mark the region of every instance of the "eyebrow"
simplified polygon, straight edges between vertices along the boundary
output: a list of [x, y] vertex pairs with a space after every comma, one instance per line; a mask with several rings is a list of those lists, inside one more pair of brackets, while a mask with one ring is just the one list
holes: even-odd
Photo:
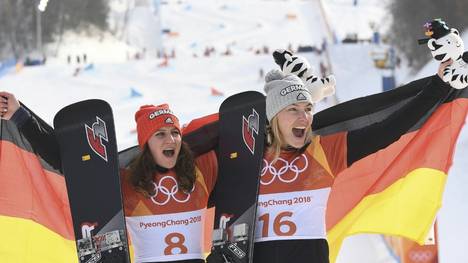
[[[311, 106], [313, 107], [315, 105], [311, 103], [308, 103], [306, 106], [306, 107]], [[291, 105], [299, 107], [301, 105], [295, 103], [291, 104]]]
[[167, 127], [162, 127], [155, 132], [162, 132], [171, 131], [178, 130], [177, 128], [173, 127], [165, 128]]

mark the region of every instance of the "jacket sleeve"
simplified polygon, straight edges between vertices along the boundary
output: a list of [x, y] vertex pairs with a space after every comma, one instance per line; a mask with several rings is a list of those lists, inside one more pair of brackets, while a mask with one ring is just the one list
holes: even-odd
[[182, 130], [183, 137], [183, 141], [187, 143], [194, 154], [195, 157], [197, 157], [212, 150], [217, 151], [219, 138], [219, 117], [218, 112], [214, 114], [209, 115], [196, 119], [192, 120], [189, 124], [184, 126]]
[[55, 137], [54, 130], [45, 122], [23, 105], [22, 105], [12, 117], [11, 119], [16, 125], [23, 136], [28, 140], [35, 152], [37, 154], [55, 169], [61, 171], [61, 161], [58, 143]]
[[218, 169], [217, 157], [214, 152], [215, 151], [210, 151], [210, 152], [203, 154], [199, 156], [195, 159], [196, 165], [196, 166], [201, 173], [202, 179], [208, 195], [210, 195], [214, 189], [215, 184], [217, 179]]
[[[328, 149], [346, 149], [344, 152], [347, 166], [364, 157], [388, 146], [399, 139], [403, 135], [408, 132], [427, 119], [435, 109], [448, 95], [451, 87], [436, 76], [429, 77], [414, 81], [391, 91], [356, 99], [343, 103], [317, 114], [312, 128], [327, 141], [327, 137], [334, 136], [338, 133], [344, 134], [346, 139], [336, 140], [336, 144], [347, 144], [339, 146], [329, 146]], [[327, 153], [327, 156], [333, 156], [337, 153]]]

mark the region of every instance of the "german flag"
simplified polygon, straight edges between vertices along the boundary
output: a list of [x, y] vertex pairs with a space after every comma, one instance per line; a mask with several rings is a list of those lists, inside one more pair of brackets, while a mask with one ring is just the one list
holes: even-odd
[[44, 161], [36, 156], [28, 141], [21, 135], [14, 124], [8, 121], [1, 120], [0, 163], [0, 234], [0, 254], [1, 262], [11, 263], [15, 262], [40, 262], [49, 263], [78, 262], [70, 210], [64, 177]]
[[[399, 236], [411, 239], [419, 243], [423, 243], [440, 206], [448, 171], [451, 164], [457, 138], [466, 118], [468, 110], [468, 88], [461, 90], [453, 89], [435, 75], [420, 79], [390, 91], [345, 102], [315, 114], [312, 129], [314, 133], [321, 136], [321, 141], [338, 150], [330, 153], [328, 160], [337, 172], [327, 205], [326, 220], [331, 262], [335, 261], [345, 236], [361, 233], [376, 233]], [[197, 155], [216, 147], [217, 137], [217, 115], [212, 115], [192, 121], [184, 132], [184, 138], [193, 148]], [[338, 163], [345, 158], [345, 164]]]
[[436, 213], [440, 207], [448, 171], [452, 163], [452, 159], [457, 138], [465, 122], [468, 110], [468, 89], [457, 90], [451, 88], [436, 76], [418, 80], [394, 90], [350, 101], [316, 114], [312, 129], [323, 137], [332, 136], [342, 133], [347, 136], [347, 155], [348, 167], [338, 174], [331, 191], [327, 209], [326, 219], [331, 262], [335, 261], [342, 242], [346, 236], [361, 233], [378, 233], [405, 237], [422, 244], [434, 221]]

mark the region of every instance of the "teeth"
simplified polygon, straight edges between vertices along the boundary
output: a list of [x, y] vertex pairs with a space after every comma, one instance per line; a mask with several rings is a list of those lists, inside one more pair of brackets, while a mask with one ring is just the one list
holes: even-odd
[[305, 128], [301, 127], [296, 127], [292, 129], [292, 132], [295, 137], [303, 137], [305, 133]]
[[167, 150], [163, 150], [163, 154], [168, 157], [172, 157], [175, 153], [175, 152], [174, 150], [170, 150], [166, 149]]
[[302, 126], [300, 127], [293, 127], [296, 129], [303, 129], [307, 128]]

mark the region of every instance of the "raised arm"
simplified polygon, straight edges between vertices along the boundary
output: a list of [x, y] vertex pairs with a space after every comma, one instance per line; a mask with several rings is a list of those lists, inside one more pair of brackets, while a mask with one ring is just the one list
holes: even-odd
[[347, 166], [364, 157], [386, 147], [397, 140], [406, 133], [414, 129], [431, 115], [433, 111], [446, 97], [450, 90], [450, 86], [441, 80], [440, 74], [449, 63], [445, 63], [440, 66], [438, 75], [417, 80], [391, 91], [352, 100], [335, 106], [317, 114], [312, 128], [327, 141], [327, 137], [335, 136], [340, 132], [346, 138], [336, 143], [345, 143], [345, 147], [339, 146], [330, 147], [330, 149], [346, 149], [344, 153]]
[[53, 128], [50, 126], [31, 111], [25, 106], [20, 104], [13, 94], [2, 91], [0, 92], [1, 100], [0, 108], [3, 114], [1, 116], [2, 118], [13, 122], [21, 133], [29, 142], [36, 153], [54, 168], [61, 171], [61, 161], [58, 144], [55, 137]]

